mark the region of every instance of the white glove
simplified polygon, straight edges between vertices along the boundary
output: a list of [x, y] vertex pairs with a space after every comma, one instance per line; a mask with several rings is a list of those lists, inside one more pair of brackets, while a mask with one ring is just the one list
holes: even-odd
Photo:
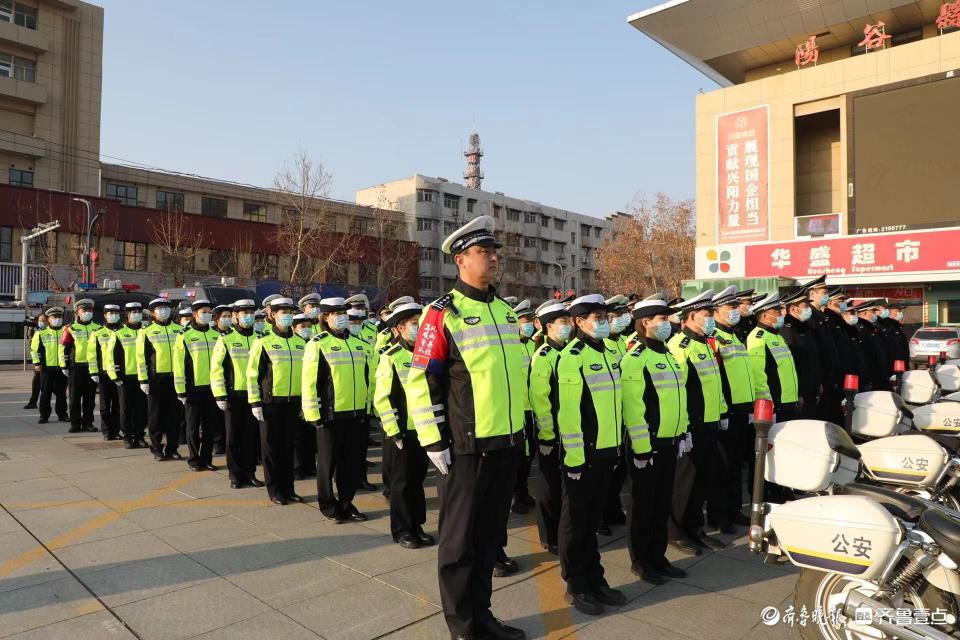
[[777, 418], [776, 414], [772, 414], [771, 420], [771, 424], [776, 424], [777, 422]]
[[449, 448], [448, 448], [438, 452], [430, 451], [426, 452], [430, 460], [437, 469], [442, 475], [446, 475], [448, 473], [451, 462], [451, 456]]
[[142, 383], [139, 385], [141, 390], [145, 395], [149, 395], [150, 390], [150, 386], [149, 383]]
[[91, 380], [94, 387], [99, 387], [99, 381], [98, 377], [95, 376], [91, 376]]
[[260, 423], [265, 421], [263, 412], [262, 407], [251, 407], [252, 414]]
[[575, 480], [579, 480], [581, 477], [581, 473], [576, 473], [568, 472], [567, 475], [570, 479]]
[[185, 396], [178, 396], [178, 400], [182, 403], [182, 405], [186, 406], [187, 402], [187, 397]]
[[551, 454], [553, 450], [553, 445], [547, 445], [541, 444], [538, 448], [541, 456], [547, 456]]
[[118, 387], [122, 387], [124, 383], [122, 378], [118, 378], [112, 382]]
[[653, 459], [646, 459], [642, 460], [634, 459], [633, 462], [635, 467], [639, 469], [643, 469], [648, 466], [653, 466]]
[[395, 439], [394, 442], [398, 449], [402, 450], [403, 448], [403, 440], [401, 439]]
[[748, 417], [748, 420], [750, 424], [753, 424], [754, 422], [754, 413], [751, 412]]
[[721, 431], [724, 431], [728, 430], [729, 426], [729, 418], [725, 418], [720, 420], [719, 427]]
[[227, 409], [227, 401], [223, 399], [217, 399], [216, 402], [217, 407], [224, 413]]
[[693, 447], [693, 443], [692, 434], [688, 432], [685, 437], [686, 447], [686, 452], [688, 453], [692, 451]]

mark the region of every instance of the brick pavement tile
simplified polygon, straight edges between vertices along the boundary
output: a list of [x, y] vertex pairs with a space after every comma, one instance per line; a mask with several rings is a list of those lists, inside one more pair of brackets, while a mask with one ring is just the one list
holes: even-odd
[[246, 571], [226, 576], [225, 578], [245, 591], [275, 608], [279, 608], [331, 592], [347, 588], [370, 578], [325, 558], [315, 557], [305, 558], [301, 557], [275, 565]]
[[285, 539], [295, 541], [308, 551], [314, 555], [331, 557], [347, 552], [350, 548], [376, 541], [384, 545], [393, 544], [391, 538], [380, 534], [360, 525], [346, 523], [338, 525], [325, 522], [315, 527], [308, 527], [297, 526], [290, 528], [274, 529], [270, 531]]
[[439, 607], [441, 603], [437, 573], [438, 567], [436, 557], [429, 560], [379, 575], [378, 579], [396, 588], [431, 602]]
[[141, 527], [132, 522], [121, 517], [105, 520], [102, 526], [74, 535], [71, 532], [84, 523], [103, 516], [108, 516], [114, 512], [103, 504], [79, 504], [75, 506], [69, 504], [61, 506], [33, 509], [18, 513], [17, 517], [28, 529], [46, 543], [65, 534], [70, 535], [67, 544], [76, 544], [97, 540], [112, 538], [142, 531]]
[[451, 635], [441, 612], [426, 618], [392, 632], [384, 637], [390, 640], [449, 640]]
[[625, 616], [605, 614], [594, 622], [591, 622], [577, 630], [576, 635], [577, 640], [633, 640], [639, 638], [662, 640], [689, 640], [689, 636], [676, 633], [664, 627], [670, 624], [666, 621], [660, 621], [665, 626], [659, 626], [631, 619]]
[[[25, 565], [14, 568], [0, 578], [0, 593], [23, 588], [29, 586], [64, 579], [69, 575], [51, 554], [44, 550], [39, 558]], [[39, 548], [36, 540], [26, 531], [21, 529], [0, 535], [0, 563], [8, 561]]]
[[6, 592], [0, 598], [0, 637], [52, 624], [102, 610], [102, 606], [95, 600], [83, 586], [72, 577], [66, 577], [62, 579]]
[[149, 532], [140, 532], [114, 538], [73, 545], [57, 550], [56, 555], [66, 566], [82, 575], [123, 563], [178, 555], [177, 551]]
[[93, 571], [82, 575], [83, 582], [110, 607], [117, 607], [134, 602], [145, 600], [213, 580], [217, 577], [206, 568], [185, 555], [177, 554], [137, 561], [119, 562], [97, 571]]
[[329, 558], [354, 570], [370, 576], [375, 576], [429, 560], [437, 561], [437, 546], [423, 547], [416, 550], [406, 550], [395, 544], [390, 536], [381, 536], [350, 547], [338, 553], [328, 554]]
[[28, 496], [7, 497], [4, 501], [5, 505], [12, 513], [16, 513], [38, 508], [42, 508], [92, 500], [91, 496], [77, 488], [72, 486], [65, 486], [32, 493]]
[[187, 552], [209, 547], [217, 544], [252, 536], [261, 533], [259, 529], [230, 515], [217, 517], [153, 530], [153, 534], [180, 551]]
[[255, 536], [224, 542], [217, 542], [209, 546], [188, 552], [189, 557], [221, 576], [228, 576], [259, 568], [277, 565], [299, 558], [311, 557], [308, 551], [294, 541], [287, 540], [270, 533], [262, 533]]
[[[55, 476], [45, 477], [0, 484], [0, 502], [15, 501], [24, 501], [28, 499], [32, 499], [35, 493], [71, 487], [73, 486], [61, 477]], [[2, 444], [0, 444], [0, 449], [2, 449]]]
[[704, 590], [716, 592], [760, 605], [774, 605], [792, 592], [796, 582], [796, 576], [764, 565], [757, 557], [753, 563], [732, 559], [713, 553], [688, 571], [688, 577], [680, 581]]
[[261, 640], [268, 639], [297, 640], [310, 640], [320, 638], [316, 634], [279, 612], [269, 612], [195, 637], [194, 640]]
[[108, 611], [95, 612], [9, 636], [9, 640], [106, 640], [135, 640], [135, 636], [114, 616]]

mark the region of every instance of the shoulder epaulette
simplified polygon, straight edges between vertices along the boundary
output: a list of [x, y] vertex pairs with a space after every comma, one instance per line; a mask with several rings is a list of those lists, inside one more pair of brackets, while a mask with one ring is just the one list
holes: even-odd
[[453, 303], [453, 293], [447, 293], [433, 301], [430, 305], [434, 308], [441, 311], [448, 309], [456, 316], [459, 316], [459, 311]]
[[545, 344], [541, 345], [537, 351], [538, 355], [546, 355], [550, 350], [551, 352], [552, 348], [550, 345], [545, 343]]
[[728, 340], [718, 335], [716, 337], [717, 342], [718, 342], [723, 345], [728, 345], [733, 343], [732, 340]]
[[577, 355], [581, 352], [583, 343], [577, 338], [570, 346], [569, 350], [572, 355]]
[[390, 345], [385, 346], [381, 351], [381, 353], [385, 353], [387, 355], [392, 355], [400, 349], [403, 349], [401, 345], [395, 343]]
[[635, 357], [639, 357], [641, 355], [642, 351], [646, 349], [646, 345], [642, 343], [639, 343], [631, 350], [630, 355]]
[[322, 332], [318, 334], [312, 340], [317, 341], [324, 338], [328, 336], [330, 334], [327, 332]]
[[689, 336], [686, 336], [680, 340], [679, 345], [681, 348], [685, 348], [690, 344], [691, 340]]
[[382, 346], [378, 351], [379, 354], [384, 354], [394, 346], [397, 346], [393, 343], [389, 343], [387, 344]]
[[764, 330], [760, 329], [756, 329], [756, 337], [762, 337], [764, 334]]

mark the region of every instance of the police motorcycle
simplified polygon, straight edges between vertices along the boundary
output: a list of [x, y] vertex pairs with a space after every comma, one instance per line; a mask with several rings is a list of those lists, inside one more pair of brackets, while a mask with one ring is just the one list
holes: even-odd
[[[881, 487], [854, 483], [860, 469], [860, 453], [844, 428], [824, 421], [800, 420], [772, 424], [772, 403], [760, 399], [755, 405], [755, 471], [749, 544], [752, 552], [765, 555], [768, 563], [791, 563], [800, 569], [794, 597], [795, 611], [810, 613], [810, 623], [799, 627], [803, 639], [860, 640], [883, 638], [941, 640], [960, 637], [957, 621], [960, 586], [960, 513], [940, 505]], [[764, 479], [785, 487], [814, 495], [782, 504], [764, 502]]]

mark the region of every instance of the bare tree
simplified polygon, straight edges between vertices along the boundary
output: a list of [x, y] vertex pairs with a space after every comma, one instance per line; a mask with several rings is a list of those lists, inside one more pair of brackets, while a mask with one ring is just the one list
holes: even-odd
[[197, 223], [181, 210], [173, 209], [168, 211], [154, 213], [147, 221], [150, 226], [151, 239], [160, 249], [163, 261], [162, 270], [173, 275], [175, 286], [181, 286], [187, 273], [194, 270], [195, 259], [203, 243], [203, 230], [202, 223]]
[[611, 293], [644, 293], [663, 292], [669, 295], [679, 295], [682, 288], [682, 280], [694, 277], [695, 211], [693, 200], [677, 201], [662, 193], [658, 193], [652, 203], [644, 194], [639, 194], [629, 206], [626, 215], [618, 216], [609, 235], [595, 255], [599, 282], [604, 290]]
[[385, 186], [379, 185], [376, 207], [371, 210], [372, 216], [371, 225], [375, 234], [376, 251], [378, 259], [377, 268], [377, 280], [378, 294], [370, 303], [375, 307], [385, 304], [390, 300], [404, 293], [416, 293], [404, 291], [414, 276], [418, 258], [414, 252], [415, 248], [403, 242], [402, 224], [398, 219], [397, 210], [397, 202], [387, 197]]
[[326, 264], [316, 265], [317, 252], [325, 234], [336, 230], [336, 216], [321, 210], [321, 200], [328, 196], [333, 177], [320, 162], [314, 162], [303, 149], [296, 153], [291, 161], [284, 165], [275, 178], [275, 187], [281, 203], [281, 219], [275, 233], [275, 241], [281, 255], [288, 256], [291, 261], [289, 282], [292, 284], [310, 282], [317, 271], [325, 271]]

